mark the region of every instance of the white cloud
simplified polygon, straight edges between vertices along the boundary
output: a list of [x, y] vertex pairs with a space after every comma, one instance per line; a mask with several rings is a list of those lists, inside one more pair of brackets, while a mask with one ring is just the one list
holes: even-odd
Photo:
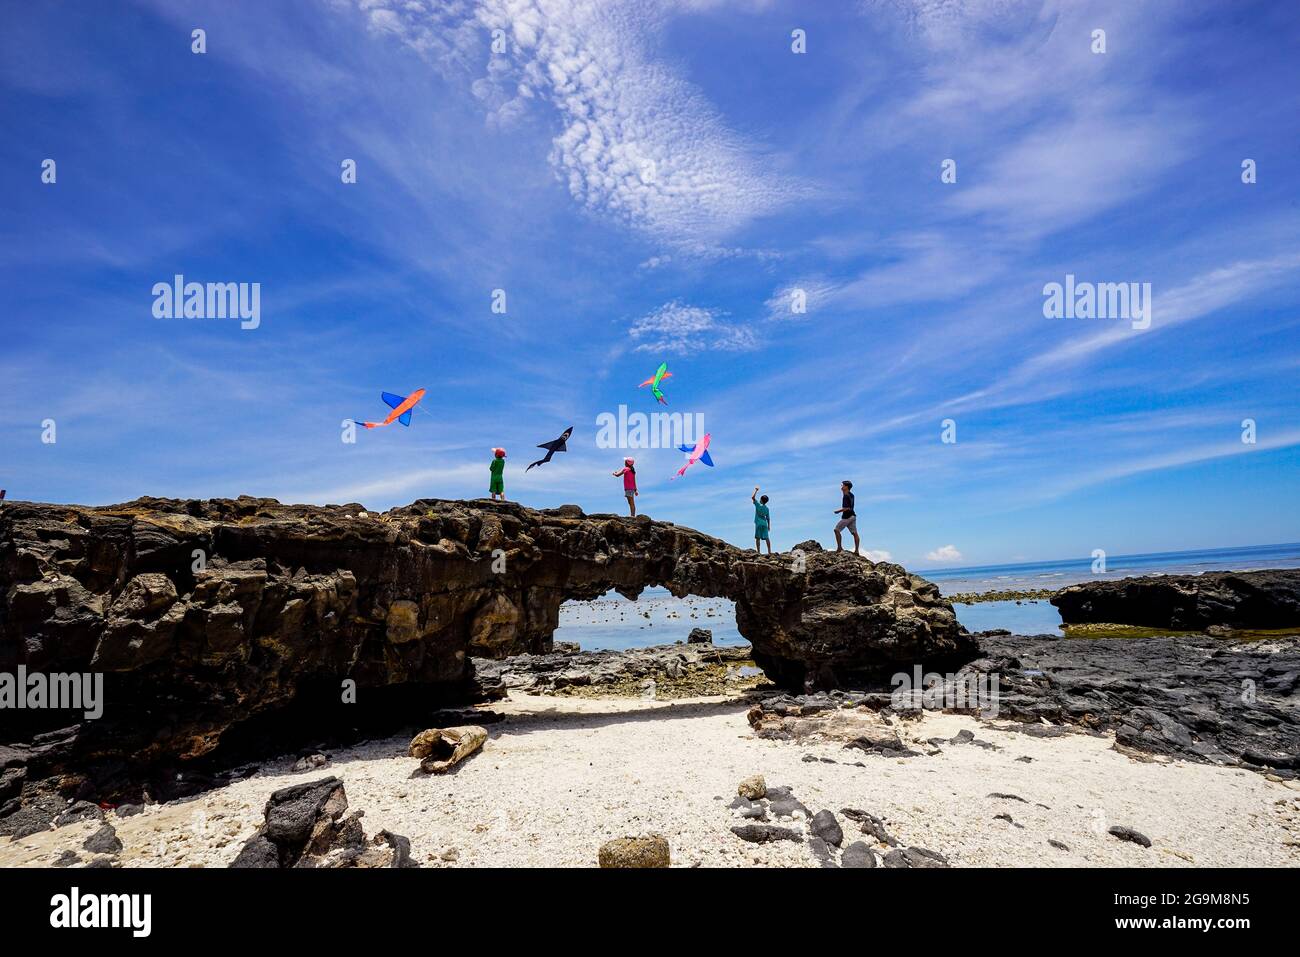
[[[826, 280], [808, 277], [778, 288], [766, 302], [768, 318], [773, 321], [786, 321], [802, 319], [830, 303], [838, 289], [837, 285]], [[803, 312], [796, 312], [796, 296], [802, 292], [802, 304]]]
[[[671, 66], [652, 57], [649, 44], [667, 14], [677, 12], [676, 4], [634, 0], [563, 2], [559, 0], [482, 0], [472, 8], [460, 1], [428, 13], [388, 9], [380, 0], [358, 0], [368, 11], [373, 29], [394, 34], [439, 65], [469, 59], [471, 49], [487, 55], [487, 74], [471, 85], [495, 126], [509, 127], [541, 99], [558, 111], [563, 128], [554, 138], [548, 160], [575, 200], [591, 211], [611, 216], [672, 245], [711, 253], [719, 239], [757, 217], [775, 211], [799, 188], [774, 176], [758, 151], [727, 126], [712, 105]], [[491, 53], [492, 31], [502, 31], [506, 52]]]
[[638, 343], [636, 351], [677, 354], [706, 350], [743, 351], [758, 348], [758, 339], [749, 328], [729, 323], [719, 318], [724, 314], [717, 310], [684, 304], [676, 300], [663, 305], [635, 321], [630, 329], [631, 338]]
[[861, 549], [860, 554], [874, 562], [889, 562], [893, 560], [890, 552], [886, 550], [879, 550]]
[[931, 551], [926, 555], [926, 559], [930, 561], [941, 562], [952, 562], [961, 560], [963, 556], [960, 552], [954, 545], [948, 544]]
[[1041, 44], [1055, 29], [1059, 16], [1057, 0], [864, 0], [862, 7], [869, 13], [880, 7], [891, 8], [902, 16], [910, 30], [933, 48], [948, 48], [968, 45], [974, 42], [999, 42], [1013, 36], [1034, 45]]

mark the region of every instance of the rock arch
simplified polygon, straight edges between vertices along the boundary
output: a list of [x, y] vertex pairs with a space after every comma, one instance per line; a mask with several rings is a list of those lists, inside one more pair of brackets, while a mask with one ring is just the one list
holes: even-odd
[[634, 599], [647, 587], [663, 586], [676, 596], [724, 597], [735, 602], [737, 626], [770, 678], [797, 688], [810, 676], [822, 683], [844, 682], [920, 664], [932, 668], [972, 659], [978, 650], [934, 585], [898, 566], [820, 550], [805, 542], [799, 563], [790, 554], [761, 557], [689, 528], [640, 516], [588, 515], [574, 505], [538, 511], [513, 503], [424, 499], [379, 515], [357, 506], [297, 506], [243, 496], [233, 500], [184, 501], [149, 498], [103, 508], [9, 502], [0, 513], [0, 671], [106, 672], [113, 708], [82, 736], [145, 760], [153, 753], [193, 757], [211, 750], [230, 726], [287, 705], [311, 688], [331, 689], [347, 679], [361, 689], [411, 686], [427, 696], [473, 694], [472, 657], [548, 651], [564, 600], [597, 598], [611, 589]]

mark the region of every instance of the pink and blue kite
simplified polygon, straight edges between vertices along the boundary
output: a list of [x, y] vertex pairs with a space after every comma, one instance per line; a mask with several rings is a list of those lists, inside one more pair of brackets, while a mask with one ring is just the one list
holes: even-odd
[[689, 467], [697, 462], [701, 462], [709, 467], [715, 467], [708, 450], [712, 436], [707, 433], [692, 447], [685, 445], [678, 446], [680, 451], [688, 453], [687, 461], [672, 478], [674, 479], [683, 475]]

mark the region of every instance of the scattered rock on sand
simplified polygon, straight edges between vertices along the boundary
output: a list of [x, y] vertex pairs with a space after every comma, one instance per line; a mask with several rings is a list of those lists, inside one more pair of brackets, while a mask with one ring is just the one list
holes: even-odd
[[768, 808], [775, 817], [792, 817], [797, 813], [802, 815], [805, 820], [812, 816], [808, 808], [795, 798], [790, 788], [786, 786], [768, 788], [769, 803]]
[[325, 754], [317, 752], [302, 757], [297, 761], [291, 769], [293, 773], [302, 773], [319, 769], [324, 767], [328, 763], [328, 759]]
[[102, 809], [92, 802], [80, 800], [71, 805], [54, 820], [55, 827], [61, 827], [67, 824], [85, 820], [103, 820], [104, 816]]
[[665, 868], [670, 866], [670, 848], [667, 840], [662, 834], [652, 834], [647, 836], [618, 838], [607, 842], [600, 847], [598, 854], [599, 867], [604, 868]]
[[874, 838], [880, 843], [893, 847], [898, 846], [898, 842], [885, 828], [882, 820], [868, 812], [851, 808], [844, 808], [840, 810], [845, 817], [858, 823], [862, 832]]
[[421, 759], [421, 769], [428, 773], [444, 773], [480, 748], [488, 738], [485, 728], [474, 725], [456, 727], [428, 729], [417, 734], [409, 746], [409, 755]]
[[796, 830], [771, 824], [746, 824], [733, 826], [731, 831], [745, 841], [761, 844], [779, 840], [786, 840], [798, 843], [803, 843], [803, 836]]
[[86, 839], [82, 845], [84, 849], [96, 854], [115, 854], [122, 851], [123, 845], [117, 835], [113, 826], [106, 823]]
[[767, 796], [767, 788], [763, 776], [757, 774], [743, 780], [738, 787], [738, 795], [752, 801], [763, 799]]
[[918, 757], [920, 753], [905, 746], [896, 732], [884, 732], [878, 734], [868, 733], [860, 735], [847, 743], [843, 747], [860, 749], [868, 753], [879, 754], [888, 757]]
[[1108, 827], [1108, 833], [1121, 840], [1131, 842], [1139, 845], [1145, 848], [1149, 848], [1153, 845], [1150, 839], [1141, 833], [1129, 827], [1121, 825]]
[[376, 868], [406, 868], [420, 866], [411, 858], [409, 840], [384, 829], [368, 843], [360, 822], [361, 811], [342, 817], [348, 805], [342, 782], [335, 776], [286, 788], [273, 792], [265, 806], [263, 826], [246, 843], [229, 867], [236, 868], [270, 868], [293, 867], [331, 868], [355, 867]]
[[875, 856], [869, 847], [863, 841], [855, 841], [845, 848], [841, 857], [841, 867], [848, 868], [875, 868], [877, 864]]
[[763, 803], [749, 800], [748, 798], [738, 796], [727, 806], [731, 809], [737, 811], [740, 817], [761, 821], [766, 820], [766, 808]]
[[1053, 847], [1059, 850], [1068, 851], [1071, 849], [1064, 843], [1054, 839], [1048, 839], [1048, 844]]
[[826, 841], [819, 837], [814, 836], [809, 838], [810, 851], [821, 867], [826, 868], [834, 868], [840, 865], [835, 862], [834, 850]]
[[838, 847], [843, 841], [843, 831], [834, 814], [828, 810], [822, 810], [813, 816], [809, 826], [812, 833], [827, 843]]

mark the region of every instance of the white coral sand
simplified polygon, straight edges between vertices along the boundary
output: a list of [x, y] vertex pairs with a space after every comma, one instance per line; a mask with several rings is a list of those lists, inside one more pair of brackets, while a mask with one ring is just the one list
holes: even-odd
[[[965, 727], [1000, 750], [968, 745], [943, 746], [941, 754], [904, 758], [867, 755], [832, 741], [799, 744], [755, 738], [745, 718], [746, 704], [733, 698], [673, 702], [516, 696], [491, 707], [510, 716], [490, 726], [488, 743], [449, 776], [426, 776], [406, 753], [408, 737], [372, 742], [332, 754], [329, 767], [304, 774], [289, 773], [293, 758], [269, 762], [258, 775], [184, 802], [149, 807], [134, 817], [108, 816], [123, 843], [122, 866], [225, 866], [260, 822], [264, 803], [272, 790], [333, 774], [343, 779], [351, 809], [362, 809], [368, 834], [385, 828], [410, 838], [414, 856], [424, 866], [593, 866], [604, 840], [659, 831], [669, 839], [674, 866], [813, 866], [806, 843], [749, 844], [729, 831], [739, 821], [727, 807], [742, 779], [759, 772], [770, 785], [788, 785], [812, 813], [828, 807], [839, 816], [847, 843], [866, 838], [839, 811], [846, 806], [875, 814], [902, 843], [939, 851], [955, 866], [1227, 866], [1300, 866], [1300, 790], [1246, 771], [1186, 763], [1137, 761], [1113, 749], [1111, 739], [1076, 734], [1038, 739], [959, 715], [931, 714], [900, 729], [910, 741], [952, 736]], [[0, 838], [0, 866], [49, 864], [65, 849], [75, 849], [99, 825], [83, 822], [13, 841]], [[1120, 841], [1105, 831], [1119, 823], [1149, 836], [1151, 849]], [[994, 792], [1019, 795], [1023, 801], [987, 796]], [[840, 763], [804, 761], [808, 753]]]

